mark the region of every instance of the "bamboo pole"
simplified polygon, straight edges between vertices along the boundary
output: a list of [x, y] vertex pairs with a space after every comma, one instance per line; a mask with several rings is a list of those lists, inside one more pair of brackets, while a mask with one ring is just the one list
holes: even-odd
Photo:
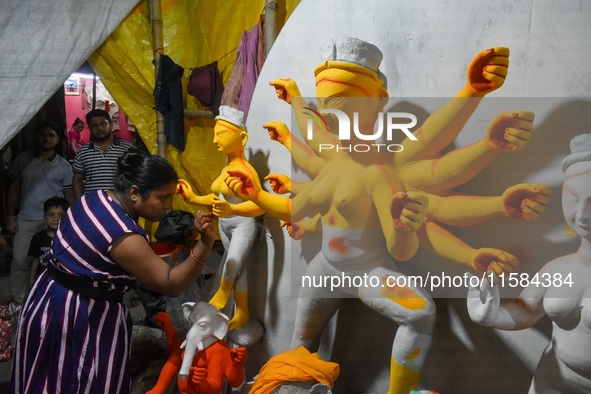
[[276, 16], [277, 4], [276, 0], [266, 0], [264, 10], [265, 8], [265, 38], [266, 52], [267, 56], [277, 36], [276, 27]]
[[[163, 44], [162, 21], [161, 9], [159, 0], [150, 0], [151, 18], [153, 41], [153, 51], [155, 71], [155, 79], [157, 78], [160, 62], [160, 58], [163, 53]], [[160, 111], [156, 110], [157, 120], [157, 143], [158, 155], [166, 159], [167, 155], [166, 151], [167, 147], [167, 139], [164, 133], [164, 115]]]
[[93, 91], [92, 110], [95, 110], [96, 108], [96, 94], [97, 76], [96, 74], [93, 70], [93, 85], [92, 87]]
[[184, 116], [188, 117], [209, 118], [214, 118], [215, 116], [212, 111], [200, 110], [196, 110], [184, 109]]

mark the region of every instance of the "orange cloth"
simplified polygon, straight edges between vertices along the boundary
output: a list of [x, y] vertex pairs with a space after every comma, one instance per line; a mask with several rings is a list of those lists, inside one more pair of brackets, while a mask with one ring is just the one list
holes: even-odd
[[285, 382], [306, 381], [326, 384], [332, 388], [340, 372], [340, 366], [336, 363], [323, 361], [316, 353], [311, 353], [304, 347], [298, 348], [282, 353], [270, 359], [261, 369], [251, 389], [250, 394], [267, 394]]

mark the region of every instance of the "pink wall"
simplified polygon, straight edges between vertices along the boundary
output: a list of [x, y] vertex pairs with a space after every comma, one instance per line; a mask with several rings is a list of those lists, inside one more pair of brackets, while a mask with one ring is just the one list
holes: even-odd
[[[82, 95], [65, 95], [66, 124], [68, 130], [72, 125], [76, 118], [80, 118], [84, 121], [85, 125], [84, 129], [81, 134], [82, 134], [83, 143], [89, 142], [90, 136], [90, 132], [88, 127], [86, 124], [86, 120], [85, 115], [90, 109], [85, 101], [86, 97]], [[125, 118], [125, 114], [120, 109], [119, 116], [119, 120], [120, 130], [115, 133], [118, 137], [133, 143], [134, 137], [134, 133], [129, 131]], [[79, 78], [79, 86], [81, 90], [82, 83], [84, 78]], [[86, 84], [92, 84], [92, 79], [86, 79]], [[84, 108], [82, 104], [84, 101]]]

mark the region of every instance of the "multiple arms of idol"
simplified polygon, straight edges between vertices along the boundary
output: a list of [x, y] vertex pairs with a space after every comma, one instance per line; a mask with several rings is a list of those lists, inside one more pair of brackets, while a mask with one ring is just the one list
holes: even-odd
[[[438, 153], [455, 139], [480, 102], [482, 97], [503, 85], [507, 72], [509, 51], [505, 48], [493, 48], [478, 53], [468, 67], [467, 83], [457, 95], [432, 115], [414, 134], [418, 141], [408, 139], [403, 142], [404, 150], [394, 155], [393, 168], [397, 170], [407, 190], [421, 191], [429, 200], [427, 216], [429, 220], [417, 231], [421, 244], [432, 253], [482, 272], [489, 269], [495, 272], [512, 271], [518, 263], [517, 258], [503, 251], [489, 248], [474, 249], [457, 238], [440, 223], [458, 226], [471, 225], [502, 216], [506, 216], [524, 220], [535, 220], [544, 210], [551, 190], [545, 185], [520, 184], [507, 189], [501, 196], [485, 197], [456, 194], [452, 188], [466, 182], [476, 175], [486, 164], [503, 151], [518, 151], [528, 142], [533, 126], [533, 112], [519, 111], [501, 113], [489, 123], [486, 136], [474, 144], [453, 151], [440, 158]], [[271, 122], [265, 125], [271, 138], [285, 145], [290, 151], [296, 163], [305, 172], [314, 178], [332, 156], [319, 150], [320, 143], [328, 142], [334, 144], [339, 142], [327, 129], [314, 124], [314, 140], [306, 140], [306, 144], [293, 137], [285, 125], [280, 122]], [[303, 112], [307, 111], [307, 105], [301, 96], [295, 82], [289, 79], [279, 79], [272, 82], [278, 97], [291, 104], [294, 110], [300, 129], [305, 129]], [[285, 175], [271, 174], [264, 179], [270, 180], [274, 192], [300, 192], [306, 186], [301, 184], [295, 186]], [[316, 223], [318, 218], [311, 219]]]

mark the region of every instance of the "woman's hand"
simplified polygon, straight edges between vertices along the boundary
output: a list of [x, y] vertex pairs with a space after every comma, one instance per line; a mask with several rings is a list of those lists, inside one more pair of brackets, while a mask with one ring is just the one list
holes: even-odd
[[201, 238], [204, 242], [209, 241], [214, 242], [217, 236], [214, 230], [214, 226], [213, 221], [214, 217], [213, 213], [200, 210], [196, 212], [194, 223], [194, 226], [201, 235]]

